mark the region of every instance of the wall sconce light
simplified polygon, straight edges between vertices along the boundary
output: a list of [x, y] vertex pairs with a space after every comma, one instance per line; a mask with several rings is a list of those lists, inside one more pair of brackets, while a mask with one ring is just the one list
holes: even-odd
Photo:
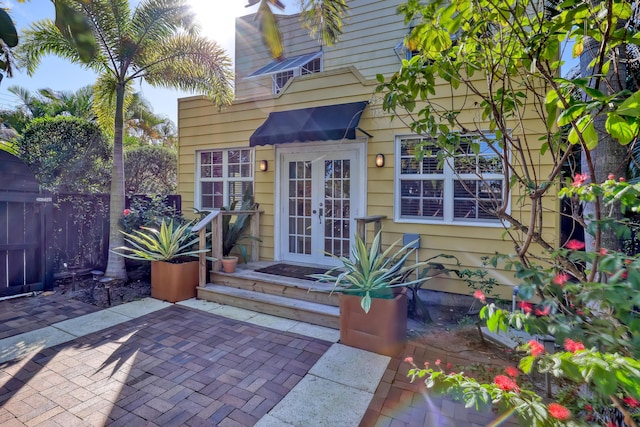
[[259, 169], [264, 172], [268, 170], [268, 161], [266, 160], [261, 160], [259, 164]]
[[376, 167], [383, 167], [385, 163], [385, 155], [380, 153], [376, 155], [375, 159], [375, 163]]

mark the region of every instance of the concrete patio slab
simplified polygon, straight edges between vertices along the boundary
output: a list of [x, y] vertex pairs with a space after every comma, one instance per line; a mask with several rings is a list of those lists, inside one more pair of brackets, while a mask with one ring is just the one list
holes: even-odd
[[[261, 420], [255, 426], [279, 425], [266, 423], [272, 421], [271, 417], [290, 425], [304, 427], [312, 425], [321, 426], [357, 426], [365, 413], [372, 398], [373, 393], [338, 383], [311, 375], [306, 375], [269, 413], [270, 418], [263, 425]], [[357, 375], [365, 369], [361, 369], [351, 374]]]
[[175, 304], [182, 306], [209, 312], [213, 312], [214, 311], [223, 306], [217, 303], [207, 301], [193, 298], [187, 300], [178, 302]]
[[266, 314], [259, 313], [220, 304], [194, 298], [176, 303], [178, 305], [211, 313], [227, 317], [270, 328], [299, 334], [335, 343], [339, 341], [339, 330], [275, 316]]
[[51, 326], [13, 336], [0, 340], [0, 363], [15, 359], [21, 358], [33, 352], [37, 352], [43, 349], [74, 340], [76, 336], [65, 332]]
[[221, 305], [214, 310], [208, 311], [211, 313], [230, 318], [235, 320], [246, 321], [256, 316], [258, 314], [252, 311], [240, 308], [230, 306], [226, 305]]
[[294, 425], [285, 422], [268, 414], [263, 416], [256, 425], [258, 427], [297, 427]]
[[337, 330], [321, 326], [300, 322], [293, 327], [288, 331], [295, 333], [316, 338], [335, 343], [339, 341], [340, 335], [339, 330]]
[[52, 325], [53, 327], [78, 337], [90, 334], [115, 325], [131, 320], [131, 317], [108, 310], [103, 310], [98, 312], [93, 313], [67, 320]]
[[390, 357], [381, 355], [335, 343], [331, 347], [310, 370], [309, 374], [345, 385], [350, 387], [368, 392], [372, 394], [374, 393], [391, 359]]
[[173, 304], [167, 302], [158, 300], [153, 298], [145, 298], [143, 299], [111, 307], [106, 310], [126, 316], [130, 318], [136, 318], [162, 309], [172, 305]]
[[247, 323], [250, 323], [283, 331], [288, 331], [295, 326], [301, 322], [289, 319], [260, 313], [247, 320]]

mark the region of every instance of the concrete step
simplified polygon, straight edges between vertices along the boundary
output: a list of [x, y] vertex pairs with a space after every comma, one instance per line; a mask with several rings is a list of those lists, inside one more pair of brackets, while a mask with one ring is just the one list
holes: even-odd
[[204, 300], [237, 307], [286, 318], [332, 328], [339, 329], [339, 308], [335, 306], [256, 291], [231, 287], [218, 284], [207, 284], [206, 287], [197, 287], [197, 297]]
[[239, 268], [233, 273], [229, 273], [210, 271], [210, 282], [235, 288], [284, 297], [327, 305], [339, 306], [338, 293], [331, 293], [333, 285], [326, 283], [320, 283], [316, 281], [299, 279], [256, 272], [251, 269]]

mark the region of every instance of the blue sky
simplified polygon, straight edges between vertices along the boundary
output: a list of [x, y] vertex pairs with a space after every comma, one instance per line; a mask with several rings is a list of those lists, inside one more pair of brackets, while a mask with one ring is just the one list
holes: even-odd
[[[49, 88], [54, 90], [73, 91], [95, 82], [96, 75], [92, 72], [53, 56], [46, 56], [33, 76], [28, 76], [25, 72], [17, 71], [12, 78], [4, 78], [0, 84], [0, 109], [12, 108], [18, 100], [14, 95], [7, 91], [8, 86], [17, 85], [33, 91], [43, 88]], [[235, 17], [253, 13], [257, 7], [245, 8], [247, 0], [188, 0], [201, 23], [202, 33], [222, 45], [232, 58], [234, 54], [234, 35]], [[28, 0], [24, 3], [20, 3], [15, 0], [2, 1], [3, 8], [8, 8], [19, 30], [38, 20], [54, 18], [54, 7], [50, 0]], [[143, 81], [137, 81], [136, 87], [151, 104], [155, 113], [168, 117], [177, 123], [177, 98], [194, 94], [174, 90], [153, 88]], [[285, 0], [286, 13], [293, 13], [295, 0]], [[130, 0], [131, 5], [137, 4], [140, 0]]]

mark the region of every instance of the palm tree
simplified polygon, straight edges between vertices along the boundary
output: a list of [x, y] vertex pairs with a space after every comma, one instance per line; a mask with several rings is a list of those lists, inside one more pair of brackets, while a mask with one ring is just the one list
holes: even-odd
[[[125, 199], [124, 186], [123, 143], [124, 112], [134, 80], [143, 79], [152, 86], [171, 87], [205, 94], [220, 107], [229, 104], [232, 99], [232, 75], [229, 58], [218, 44], [200, 36], [186, 0], [143, 0], [132, 12], [128, 0], [69, 0], [65, 3], [88, 19], [93, 37], [97, 42], [98, 50], [93, 60], [84, 63], [76, 44], [65, 37], [51, 20], [36, 22], [24, 34], [19, 50], [19, 60], [29, 74], [33, 74], [42, 57], [47, 54], [54, 54], [95, 71], [99, 76], [94, 88], [94, 97], [98, 110], [104, 113], [98, 119], [105, 119], [104, 112], [112, 108], [115, 113], [113, 120], [114, 135], [110, 211], [110, 249], [123, 245], [124, 241], [119, 229]], [[123, 258], [110, 251], [105, 274], [110, 277], [126, 280], [126, 271]]]

